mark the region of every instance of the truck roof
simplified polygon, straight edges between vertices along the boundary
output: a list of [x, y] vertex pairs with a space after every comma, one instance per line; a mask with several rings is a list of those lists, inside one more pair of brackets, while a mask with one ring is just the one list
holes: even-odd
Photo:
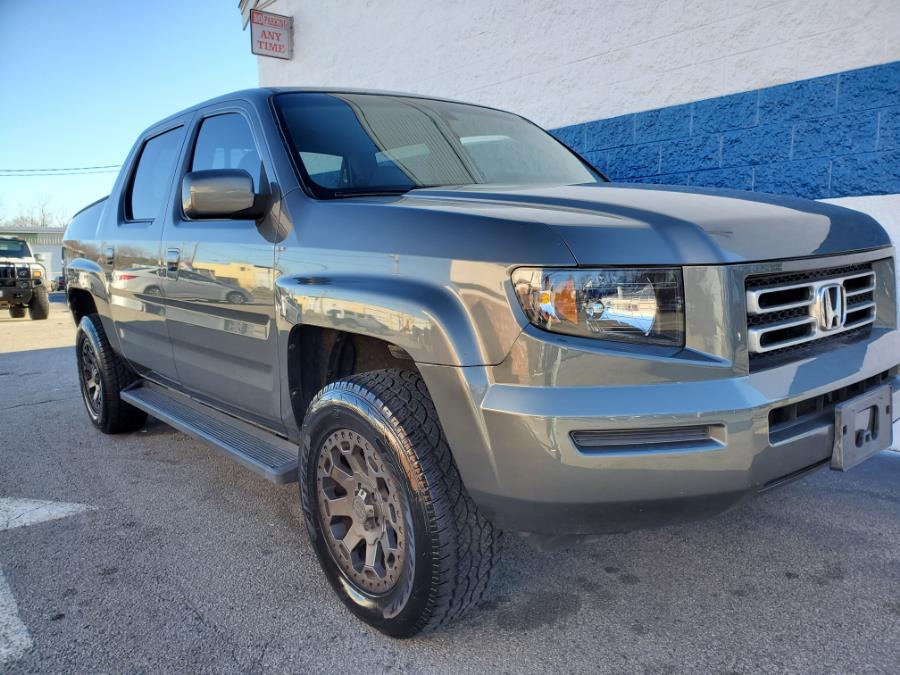
[[263, 87], [243, 89], [232, 92], [197, 103], [172, 114], [151, 125], [148, 130], [168, 121], [212, 104], [238, 100], [246, 101], [259, 106], [265, 105], [266, 101], [274, 94], [301, 92], [336, 94], [364, 94], [398, 96], [434, 100], [473, 105], [479, 105], [442, 97], [406, 92], [360, 88], [313, 86], [303, 87]]

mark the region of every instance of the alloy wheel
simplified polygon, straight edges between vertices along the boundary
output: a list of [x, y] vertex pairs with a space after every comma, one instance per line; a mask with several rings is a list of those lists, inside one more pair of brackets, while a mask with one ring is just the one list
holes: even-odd
[[93, 415], [99, 417], [102, 410], [103, 394], [103, 389], [96, 355], [89, 341], [84, 339], [81, 348], [81, 385], [83, 395], [89, 409]]
[[349, 429], [339, 429], [325, 439], [319, 456], [316, 476], [319, 517], [331, 555], [345, 575], [361, 590], [371, 594], [386, 594], [397, 584], [407, 558], [412, 562], [408, 549], [410, 516], [406, 498], [381, 453], [362, 435]]

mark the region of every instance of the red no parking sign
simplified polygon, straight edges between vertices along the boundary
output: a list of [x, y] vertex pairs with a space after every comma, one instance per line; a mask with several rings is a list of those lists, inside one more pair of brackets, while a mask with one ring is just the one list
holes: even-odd
[[285, 16], [251, 9], [251, 47], [254, 54], [284, 59], [291, 59], [293, 42], [292, 35], [292, 17]]

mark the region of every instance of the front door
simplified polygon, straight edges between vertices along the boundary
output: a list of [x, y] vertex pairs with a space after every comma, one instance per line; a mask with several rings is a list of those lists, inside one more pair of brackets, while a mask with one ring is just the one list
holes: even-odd
[[[176, 204], [166, 224], [162, 252], [167, 268], [164, 290], [167, 322], [179, 381], [187, 392], [220, 408], [272, 428], [280, 429], [280, 381], [277, 363], [273, 269], [275, 243], [264, 235], [266, 223], [249, 220], [189, 220]], [[263, 182], [266, 173], [252, 129], [252, 111], [240, 107], [228, 106], [205, 111], [197, 121], [191, 146], [185, 154], [182, 175], [189, 171], [228, 168], [245, 169], [253, 178], [256, 191], [269, 192]]]
[[165, 218], [163, 214], [172, 194], [178, 160], [186, 134], [186, 119], [150, 133], [140, 148], [124, 192], [124, 198], [113, 228], [108, 228], [104, 235], [101, 254], [109, 267], [109, 290], [111, 311], [123, 351], [128, 360], [147, 375], [165, 381], [177, 380], [173, 352], [166, 326], [163, 290], [165, 276], [160, 257]]

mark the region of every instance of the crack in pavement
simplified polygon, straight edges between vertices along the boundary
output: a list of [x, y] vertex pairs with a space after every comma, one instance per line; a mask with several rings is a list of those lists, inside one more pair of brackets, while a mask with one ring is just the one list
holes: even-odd
[[31, 402], [27, 402], [6, 407], [0, 408], [0, 411], [10, 410], [18, 408], [39, 405], [69, 400], [64, 397], [62, 398], [57, 398], [38, 401]]

